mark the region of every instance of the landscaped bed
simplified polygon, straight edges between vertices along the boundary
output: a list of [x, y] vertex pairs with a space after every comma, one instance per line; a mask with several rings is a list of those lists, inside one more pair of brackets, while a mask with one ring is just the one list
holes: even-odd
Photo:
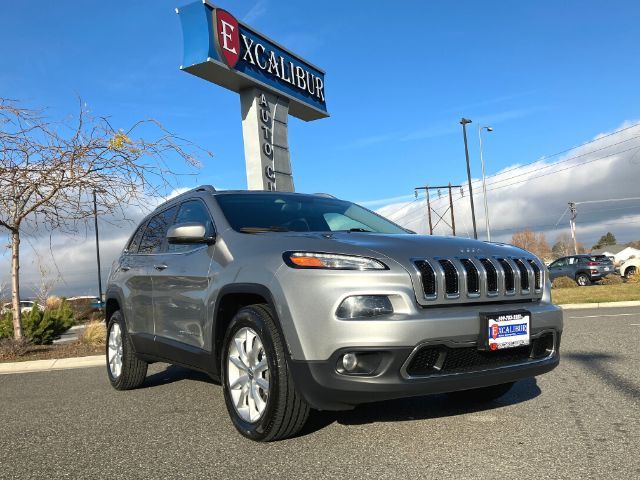
[[18, 362], [35, 360], [56, 359], [78, 357], [105, 354], [105, 346], [95, 346], [86, 344], [78, 341], [60, 344], [42, 345], [28, 345], [21, 352], [0, 342], [0, 363], [9, 362]]
[[552, 298], [554, 303], [559, 304], [588, 303], [598, 303], [624, 301], [640, 301], [640, 283], [633, 283], [632, 282], [615, 285], [593, 285], [584, 287], [568, 288], [552, 288]]

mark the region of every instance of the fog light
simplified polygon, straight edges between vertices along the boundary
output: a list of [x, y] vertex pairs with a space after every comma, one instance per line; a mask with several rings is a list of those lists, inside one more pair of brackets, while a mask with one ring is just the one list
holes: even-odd
[[393, 307], [388, 297], [383, 295], [359, 295], [357, 296], [350, 296], [343, 300], [336, 312], [337, 317], [341, 319], [369, 318], [375, 316], [393, 314]]
[[347, 353], [343, 355], [342, 360], [342, 364], [344, 368], [344, 370], [348, 372], [352, 372], [356, 369], [358, 362], [357, 355], [354, 353]]

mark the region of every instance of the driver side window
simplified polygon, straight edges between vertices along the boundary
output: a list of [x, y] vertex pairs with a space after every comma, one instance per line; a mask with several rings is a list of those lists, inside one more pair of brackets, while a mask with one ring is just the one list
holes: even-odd
[[[177, 215], [173, 223], [177, 224], [194, 222], [204, 224], [207, 236], [211, 236], [215, 234], [215, 228], [212, 220], [207, 208], [202, 201], [196, 199], [189, 200], [181, 204]], [[185, 252], [193, 250], [202, 246], [198, 244], [191, 245], [187, 244], [167, 244], [167, 251], [172, 253]]]

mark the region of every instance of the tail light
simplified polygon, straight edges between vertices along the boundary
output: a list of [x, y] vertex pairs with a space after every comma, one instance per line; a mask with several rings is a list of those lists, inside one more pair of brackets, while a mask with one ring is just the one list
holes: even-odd
[[600, 263], [596, 262], [590, 261], [592, 262], [588, 262], [587, 265], [590, 266], [598, 266], [599, 264]]

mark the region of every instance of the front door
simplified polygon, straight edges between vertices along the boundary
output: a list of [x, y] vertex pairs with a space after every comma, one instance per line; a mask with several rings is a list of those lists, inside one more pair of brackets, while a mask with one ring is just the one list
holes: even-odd
[[[190, 245], [169, 244], [165, 242], [162, 253], [156, 256], [153, 267], [153, 299], [156, 335], [158, 341], [169, 340], [169, 343], [177, 342], [202, 349], [208, 350], [210, 346], [205, 344], [207, 320], [210, 316], [207, 310], [207, 296], [210, 279], [210, 271], [215, 245], [198, 244]], [[180, 206], [174, 224], [197, 222], [206, 225], [208, 236], [215, 233], [213, 222], [205, 204], [199, 198], [183, 202]]]

